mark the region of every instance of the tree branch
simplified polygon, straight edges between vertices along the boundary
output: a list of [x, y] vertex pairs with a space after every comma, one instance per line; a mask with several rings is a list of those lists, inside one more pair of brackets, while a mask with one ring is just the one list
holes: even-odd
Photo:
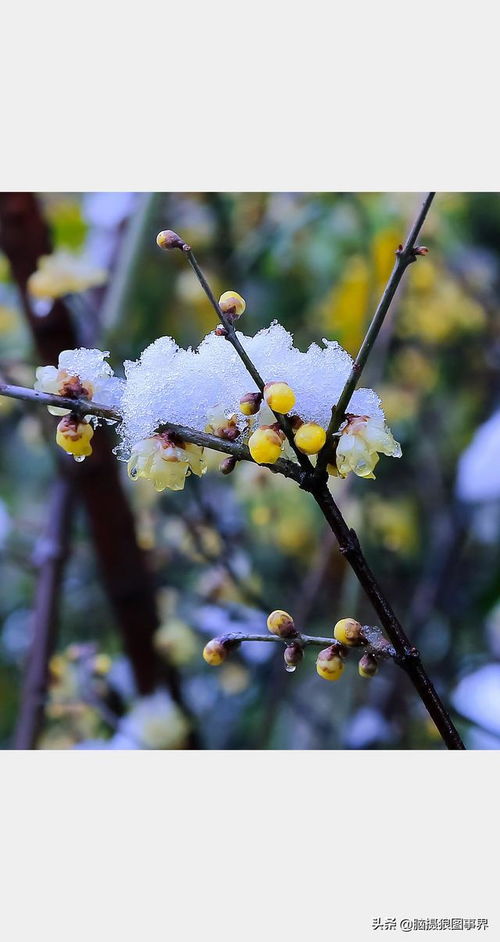
[[47, 518], [47, 531], [38, 548], [40, 555], [39, 568], [32, 623], [32, 639], [27, 658], [21, 692], [20, 709], [14, 739], [14, 749], [34, 749], [42, 727], [48, 678], [48, 662], [55, 646], [61, 582], [69, 548], [69, 539], [73, 493], [72, 483], [67, 479], [59, 478], [54, 485]]
[[316, 472], [318, 476], [323, 476], [334, 444], [333, 437], [344, 420], [346, 410], [388, 311], [397, 289], [405, 271], [411, 263], [415, 262], [418, 254], [415, 244], [435, 194], [431, 192], [427, 195], [406, 239], [404, 246], [400, 246], [396, 253], [396, 261], [382, 296], [352, 367], [351, 372], [345, 384], [338, 401], [332, 409], [332, 413], [327, 432], [326, 442], [318, 458], [316, 466]]

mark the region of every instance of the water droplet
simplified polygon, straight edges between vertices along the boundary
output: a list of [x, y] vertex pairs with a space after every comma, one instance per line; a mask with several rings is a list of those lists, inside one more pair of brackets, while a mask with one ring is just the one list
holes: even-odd
[[295, 672], [296, 668], [296, 666], [287, 664], [289, 665], [285, 665], [285, 670], [290, 673]]
[[138, 476], [138, 473], [137, 468], [132, 468], [129, 473], [129, 475], [132, 480], [136, 480]]
[[86, 456], [82, 455], [74, 455], [73, 457], [76, 462], [80, 463], [84, 461]]

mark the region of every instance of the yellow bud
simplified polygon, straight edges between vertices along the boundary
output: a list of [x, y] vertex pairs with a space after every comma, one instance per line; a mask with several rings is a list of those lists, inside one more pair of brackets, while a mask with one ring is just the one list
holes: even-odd
[[246, 416], [252, 416], [258, 413], [262, 402], [262, 393], [246, 393], [240, 400], [240, 412]]
[[234, 291], [226, 291], [221, 296], [219, 300], [219, 306], [222, 312], [228, 317], [233, 320], [239, 318], [244, 312], [246, 308], [246, 303], [242, 296]]
[[326, 432], [320, 425], [312, 422], [302, 424], [295, 434], [295, 443], [300, 451], [308, 455], [313, 455], [318, 453], [324, 446], [326, 439]]
[[227, 648], [221, 640], [220, 638], [215, 638], [208, 642], [203, 651], [203, 657], [207, 664], [211, 666], [219, 666], [227, 657], [228, 652]]
[[336, 623], [333, 634], [336, 640], [347, 646], [357, 646], [363, 643], [362, 628], [361, 624], [357, 621], [351, 618], [345, 618]]
[[183, 241], [173, 230], [164, 230], [159, 232], [156, 238], [157, 245], [164, 250], [170, 250], [176, 248], [182, 249], [184, 245]]
[[86, 420], [79, 420], [71, 415], [67, 415], [62, 418], [57, 427], [56, 436], [56, 442], [63, 450], [77, 458], [82, 458], [92, 454], [92, 449], [90, 441], [94, 434], [94, 429]]
[[359, 662], [358, 669], [360, 676], [366, 678], [371, 678], [378, 672], [378, 664], [376, 659], [371, 653], [365, 653]]
[[274, 412], [284, 414], [288, 413], [293, 407], [296, 401], [296, 397], [293, 391], [286, 382], [272, 382], [266, 384], [264, 388], [264, 397], [268, 405]]
[[338, 652], [337, 648], [333, 645], [319, 652], [316, 663], [316, 669], [319, 676], [328, 681], [334, 681], [339, 679], [344, 669], [344, 663]]
[[249, 437], [248, 445], [251, 455], [254, 461], [259, 464], [274, 464], [280, 456], [282, 447], [282, 439], [278, 433], [269, 427], [263, 427], [258, 429]]
[[293, 618], [286, 612], [282, 610], [275, 610], [267, 617], [267, 626], [270, 632], [281, 637], [289, 637], [296, 634]]

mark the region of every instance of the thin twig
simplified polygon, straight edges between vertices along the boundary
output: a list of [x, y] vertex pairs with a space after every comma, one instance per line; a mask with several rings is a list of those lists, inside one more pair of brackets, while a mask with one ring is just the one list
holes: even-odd
[[[328, 647], [336, 643], [334, 638], [330, 637], [311, 636], [300, 633], [287, 638], [283, 638], [272, 634], [250, 634], [238, 632], [230, 632], [220, 636], [221, 640], [229, 642], [244, 642], [249, 641], [278, 643], [286, 646], [292, 643], [297, 643], [303, 646], [311, 646]], [[378, 657], [389, 659], [396, 659], [395, 648], [388, 644], [368, 642], [359, 646], [343, 649], [345, 655], [350, 650], [360, 653], [370, 653]], [[374, 629], [369, 630], [375, 633]]]
[[[186, 257], [225, 331], [225, 338], [233, 347], [261, 393], [264, 391], [265, 382], [238, 338], [233, 322], [225, 315], [215, 297], [195, 257], [191, 247], [176, 234], [172, 233], [178, 241], [172, 246], [180, 249]], [[296, 445], [292, 426], [287, 416], [271, 410], [284, 433], [299, 462], [300, 466], [305, 471], [311, 471], [312, 465], [308, 457], [299, 450]]]
[[379, 303], [354, 362], [351, 371], [338, 400], [333, 408], [325, 444], [318, 458], [316, 472], [318, 476], [323, 476], [331, 454], [333, 445], [333, 438], [344, 420], [346, 411], [353, 393], [358, 383], [365, 365], [404, 273], [410, 264], [416, 261], [418, 251], [415, 244], [435, 194], [431, 192], [426, 197], [404, 244], [396, 252], [396, 261]]

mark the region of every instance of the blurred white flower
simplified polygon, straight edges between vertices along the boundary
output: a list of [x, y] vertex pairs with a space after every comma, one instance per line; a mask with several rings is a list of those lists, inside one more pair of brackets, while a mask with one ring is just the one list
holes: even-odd
[[117, 733], [113, 739], [111, 748], [179, 749], [184, 747], [190, 730], [190, 722], [180, 708], [165, 691], [156, 691], [155, 693], [138, 699], [128, 714], [121, 720]]
[[500, 411], [497, 411], [484, 423], [477, 430], [471, 442], [462, 454], [458, 463], [456, 486], [457, 497], [464, 502], [471, 502], [492, 501], [500, 498]]
[[452, 695], [452, 703], [457, 711], [472, 722], [476, 723], [493, 735], [500, 735], [500, 664], [493, 663], [484, 666], [463, 677], [459, 682]]

